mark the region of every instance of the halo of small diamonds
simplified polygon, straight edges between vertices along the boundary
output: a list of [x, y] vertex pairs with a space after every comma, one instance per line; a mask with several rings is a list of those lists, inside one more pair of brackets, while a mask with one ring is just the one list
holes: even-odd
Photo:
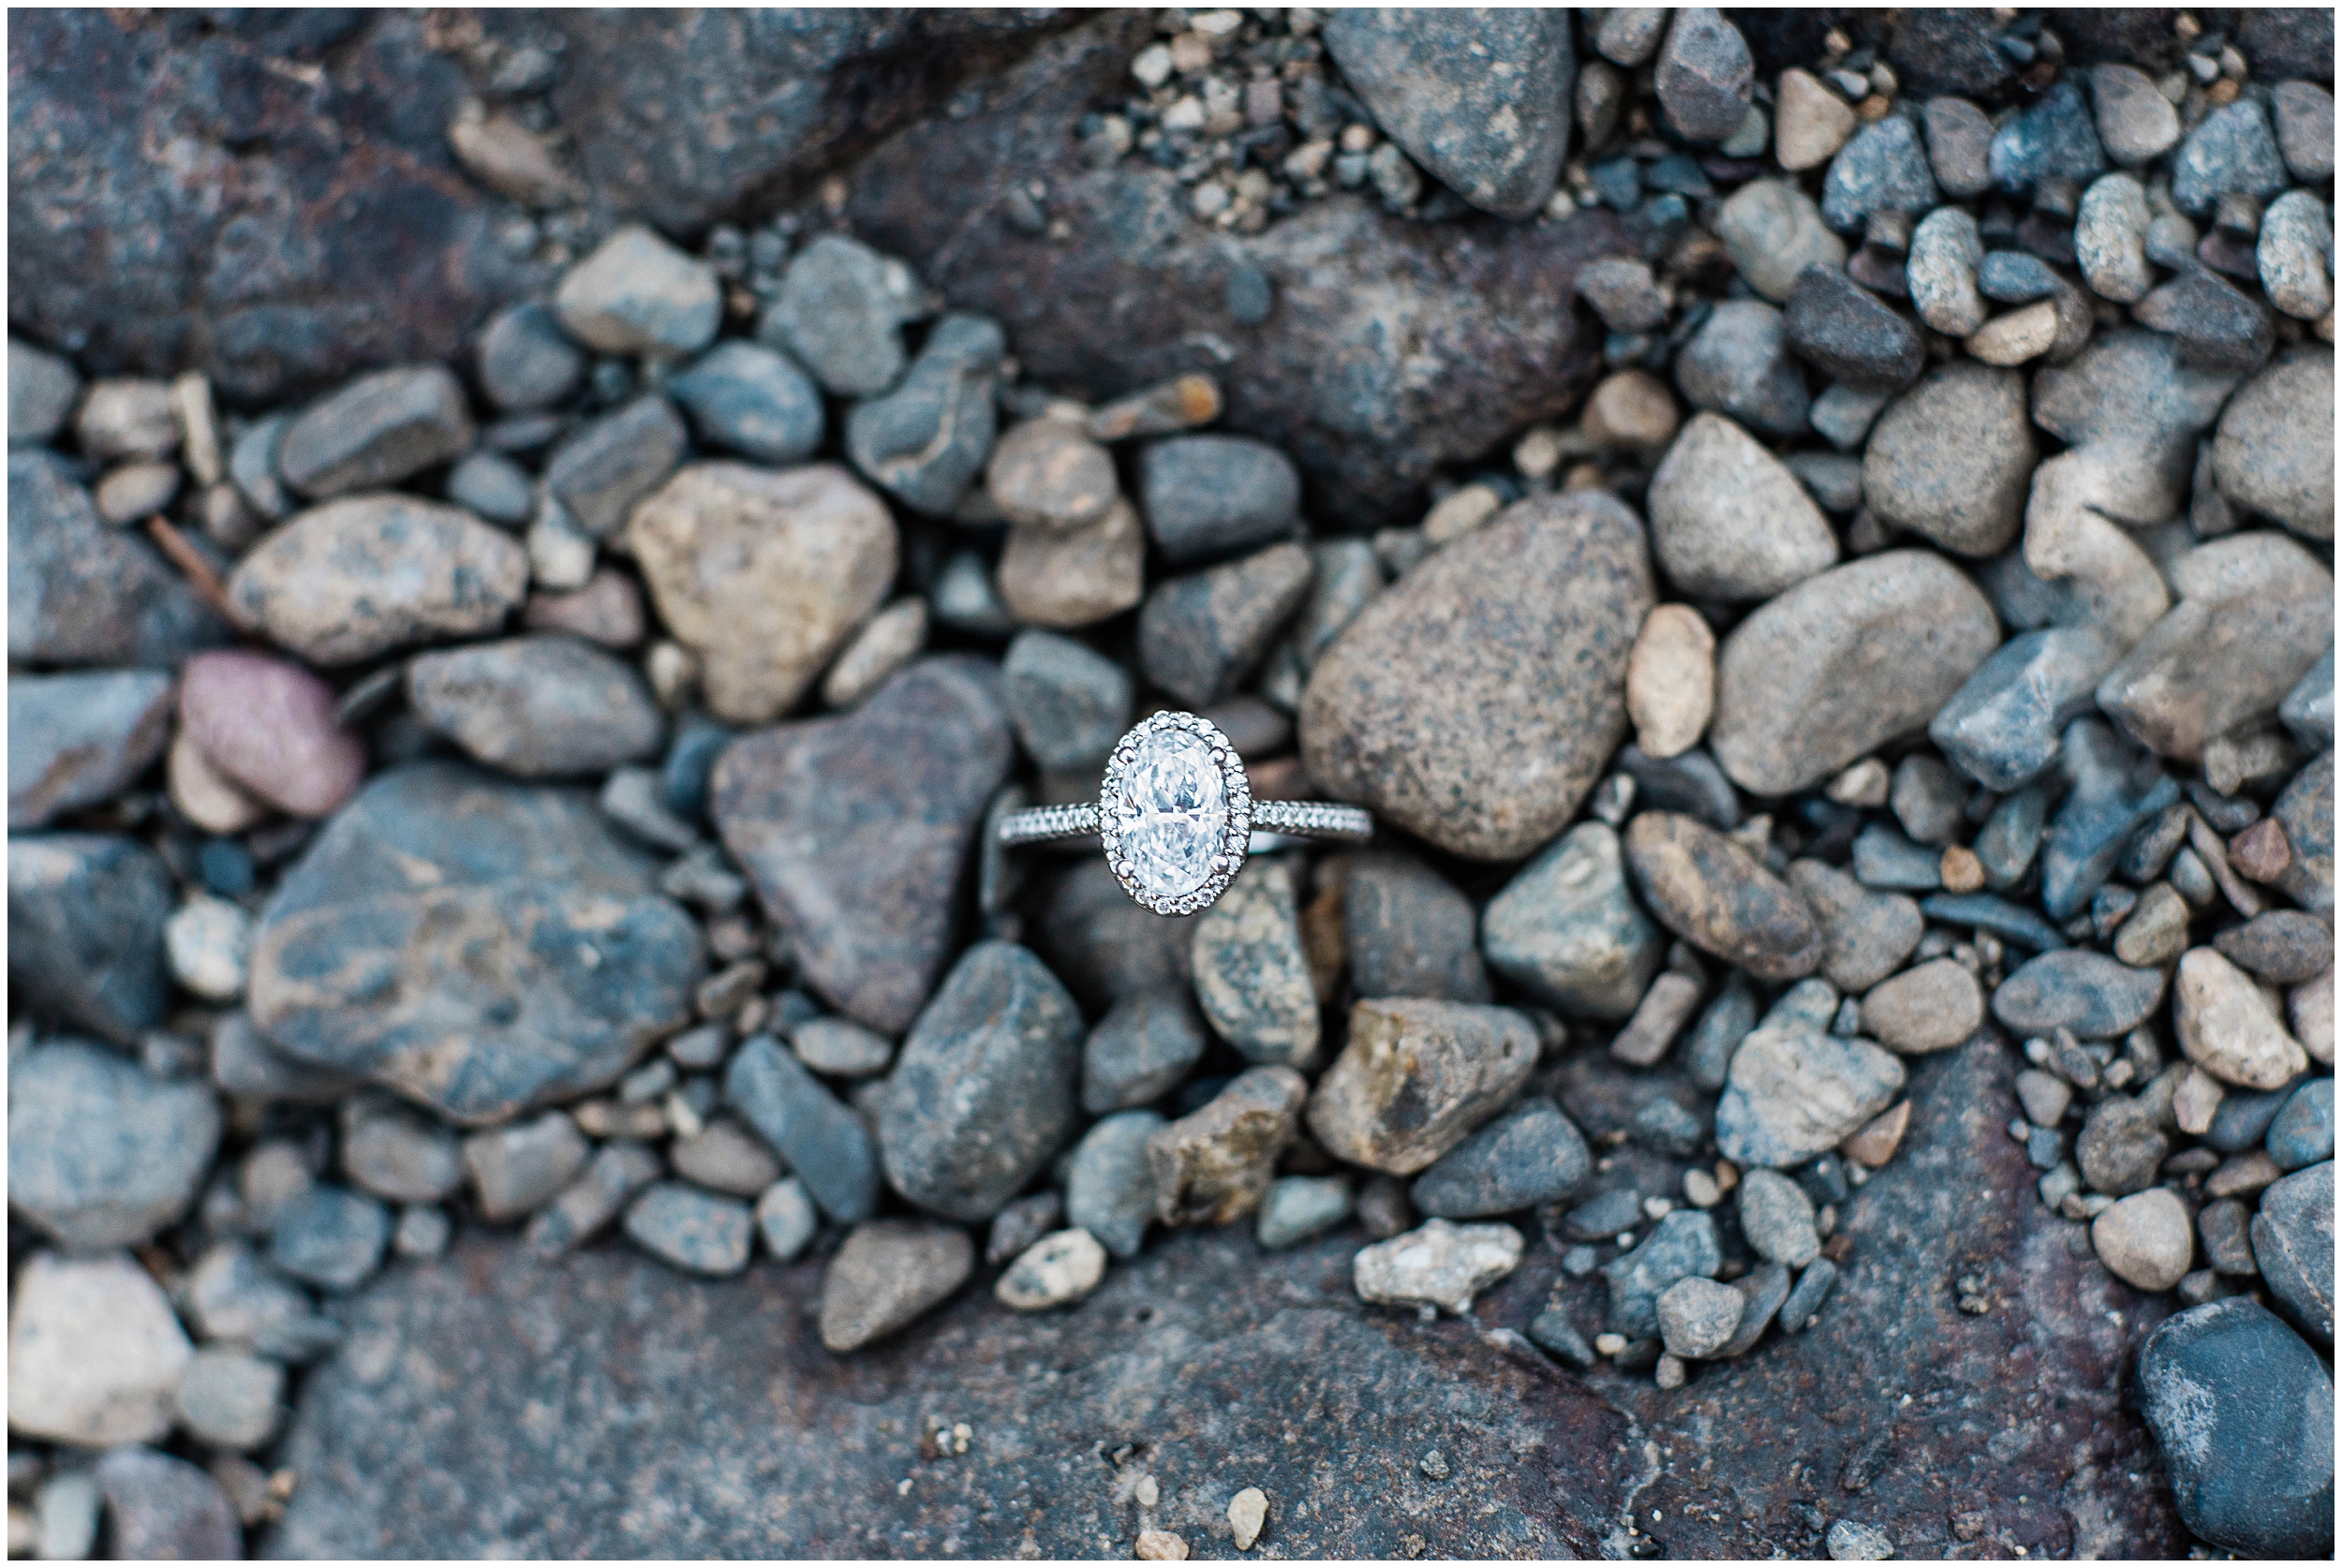
[[[1253, 805], [1243, 762], [1223, 732], [1209, 721], [1190, 713], [1164, 710], [1134, 725], [1116, 744], [1102, 779], [1098, 807], [1099, 832], [1109, 866], [1133, 899], [1159, 914], [1190, 915], [1214, 903], [1243, 865], [1250, 841]], [[1134, 769], [1147, 753], [1167, 742], [1199, 743], [1209, 764], [1217, 767], [1224, 816], [1216, 830], [1202, 884], [1174, 895], [1162, 894], [1145, 883], [1124, 841], [1125, 820], [1133, 808], [1124, 797]]]

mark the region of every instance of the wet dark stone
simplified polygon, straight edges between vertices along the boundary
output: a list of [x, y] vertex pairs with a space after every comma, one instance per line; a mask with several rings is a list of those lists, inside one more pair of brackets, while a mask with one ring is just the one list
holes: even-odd
[[1993, 994], [1993, 1013], [2002, 1024], [2024, 1036], [2046, 1036], [2062, 1027], [2087, 1040], [2117, 1039], [2145, 1019], [2164, 998], [2165, 977], [2160, 971], [2132, 968], [2100, 953], [2068, 949], [2041, 954], [2014, 970]]
[[176, 902], [171, 879], [158, 856], [133, 839], [88, 834], [13, 835], [8, 843], [8, 953], [10, 979], [32, 1008], [128, 1045], [160, 1019], [170, 998], [162, 930]]
[[1549, 1099], [1528, 1098], [1473, 1132], [1416, 1178], [1409, 1191], [1414, 1206], [1425, 1215], [1458, 1220], [1492, 1216], [1565, 1199], [1592, 1174], [1592, 1159], [1582, 1135]]
[[1912, 383], [1925, 367], [1925, 354], [1917, 331], [1909, 322], [1839, 270], [1813, 262], [1801, 272], [1785, 310], [1786, 326], [1790, 348], [1825, 375], [1860, 391], [1891, 392]]
[[87, 491], [73, 480], [64, 461], [47, 451], [19, 449], [8, 453], [8, 653], [11, 660], [58, 665], [174, 667], [195, 652], [228, 642], [230, 631], [177, 571], [135, 533], [101, 523]]
[[874, 1213], [882, 1192], [876, 1144], [863, 1118], [842, 1102], [791, 1053], [770, 1036], [758, 1036], [745, 1042], [730, 1061], [724, 1079], [725, 1097], [781, 1159], [829, 1219], [843, 1224], [858, 1223]]
[[1356, 859], [1343, 893], [1344, 935], [1354, 989], [1357, 997], [1425, 997], [1476, 1003], [1492, 999], [1476, 939], [1476, 915], [1470, 901], [1444, 878], [1414, 859], [1393, 852], [1375, 852]]

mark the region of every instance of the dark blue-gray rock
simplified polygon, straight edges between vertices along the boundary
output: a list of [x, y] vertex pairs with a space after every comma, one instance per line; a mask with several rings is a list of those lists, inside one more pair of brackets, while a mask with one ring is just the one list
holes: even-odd
[[363, 1078], [319, 1068], [288, 1056], [261, 1037], [245, 1013], [240, 1011], [225, 1014], [213, 1028], [210, 1040], [210, 1070], [213, 1083], [232, 1095], [262, 1100], [285, 1100], [303, 1104], [330, 1104], [344, 1100], [364, 1086]]
[[2056, 294], [2062, 282], [2047, 262], [2026, 252], [2000, 250], [1986, 254], [1979, 272], [1979, 288], [1987, 298], [2002, 303], [2025, 303]]
[[1948, 924], [1982, 929], [2039, 953], [2059, 950], [2067, 944], [2063, 934], [2031, 910], [1990, 894], [1949, 895], [1937, 893], [1921, 900], [1920, 909], [1928, 918]]
[[1140, 614], [1138, 639], [1141, 666], [1149, 681], [1191, 706], [1200, 707], [1227, 695], [1259, 662], [1273, 637], [1307, 598], [1314, 571], [1309, 552], [1299, 545], [1286, 541], [1229, 563], [1160, 584], [1149, 596]]
[[1821, 207], [1826, 223], [1844, 233], [1861, 229], [1875, 213], [1896, 213], [1916, 218], [1933, 210], [1941, 200], [1915, 125], [1904, 116], [1890, 114], [1865, 126], [1832, 159], [1823, 184]]
[[541, 633], [420, 655], [406, 666], [408, 709], [426, 725], [454, 741], [472, 758], [508, 774], [531, 778], [598, 775], [659, 753], [664, 737], [665, 718], [643, 676], [631, 664], [580, 638], [561, 633]]
[[1609, 1290], [1608, 1327], [1633, 1339], [1658, 1333], [1657, 1299], [1669, 1286], [1685, 1278], [1712, 1278], [1722, 1264], [1713, 1220], [1705, 1211], [1680, 1209], [1666, 1216], [1633, 1250], [1604, 1266], [1601, 1271]]
[[170, 874], [156, 854], [132, 839], [90, 834], [12, 835], [8, 843], [8, 952], [10, 979], [32, 1008], [127, 1045], [161, 1019], [169, 996], [162, 930], [177, 901]]
[[2042, 903], [2052, 921], [2064, 922], [2081, 911], [2112, 872], [2139, 826], [2178, 801], [2178, 785], [2097, 717], [2079, 718], [2065, 728], [2059, 762], [2068, 787], [2066, 798], [2051, 821], [2042, 847]]
[[2108, 167], [2090, 109], [2074, 77], [2057, 81], [2029, 108], [2005, 122], [1994, 135], [1989, 155], [1992, 182], [2002, 190], [2016, 195], [2027, 194], [2044, 178], [2061, 178], [2087, 185]]
[[1473, 1132], [1416, 1178], [1409, 1191], [1414, 1206], [1425, 1215], [1455, 1220], [1492, 1216], [1565, 1199], [1582, 1184], [1592, 1170], [1592, 1157], [1579, 1130], [1550, 1099], [1536, 1096], [1521, 1102]]
[[889, 393], [857, 405], [848, 416], [845, 434], [847, 451], [859, 471], [912, 509], [934, 516], [948, 515], [979, 472], [990, 451], [997, 427], [993, 391], [1007, 348], [1001, 327], [986, 318], [953, 313], [937, 323], [909, 372]]
[[1608, 1241], [1640, 1225], [1642, 1215], [1640, 1196], [1631, 1189], [1620, 1188], [1602, 1192], [1571, 1209], [1563, 1217], [1562, 1229], [1568, 1237], [1581, 1242]]
[[1350, 1179], [1343, 1176], [1286, 1176], [1272, 1181], [1263, 1198], [1255, 1224], [1255, 1236], [1265, 1251], [1287, 1249], [1345, 1221], [1355, 1207]]
[[1126, 998], [1157, 989], [1187, 989], [1193, 982], [1192, 946], [1194, 917], [1162, 916], [1131, 899], [1102, 857], [1084, 856], [1050, 879], [1038, 894], [1039, 927], [1033, 937], [1050, 967], [1091, 1010], [1103, 1010]]
[[482, 388], [492, 403], [510, 413], [525, 413], [549, 407], [565, 400], [585, 377], [587, 355], [562, 333], [551, 310], [542, 303], [529, 303], [506, 308], [491, 318], [477, 345], [475, 362]]
[[1055, 1153], [1078, 1118], [1077, 1086], [1083, 1030], [1073, 997], [1031, 952], [1011, 942], [979, 942], [961, 958], [906, 1037], [884, 1092], [877, 1128], [882, 1161], [890, 1184], [912, 1203], [951, 1219], [983, 1220], [998, 1212]]
[[2266, 982], [2290, 986], [2313, 980], [2332, 968], [2335, 951], [2334, 928], [2324, 920], [2300, 910], [2269, 910], [2244, 924], [2216, 934], [2213, 943], [2222, 954]]
[[720, 754], [712, 778], [713, 818], [727, 849], [749, 875], [767, 911], [789, 934], [806, 983], [838, 1010], [882, 1033], [899, 1033], [916, 1015], [953, 946], [956, 912], [954, 898], [986, 803], [1008, 775], [1013, 748], [994, 666], [968, 655], [925, 658], [892, 678], [861, 706], [843, 716], [787, 723], [747, 734]]
[[89, 496], [60, 457], [37, 448], [8, 452], [8, 652], [11, 661], [58, 665], [174, 667], [193, 653], [229, 642], [231, 631], [181, 574], [133, 532], [103, 525]]
[[735, 1198], [720, 1196], [684, 1182], [661, 1181], [651, 1184], [628, 1207], [622, 1226], [627, 1236], [644, 1250], [676, 1268], [709, 1277], [722, 1277], [739, 1273], [748, 1264], [752, 1235], [750, 1206]]
[[2083, 626], [2028, 632], [2010, 640], [1983, 663], [1930, 723], [1928, 735], [1968, 777], [1998, 792], [2013, 791], [2039, 776], [2058, 758], [2060, 731], [2093, 706], [2097, 684], [2116, 660], [2116, 650], [2099, 631]]
[[2292, 854], [2276, 885], [2299, 905], [2331, 921], [2334, 917], [2334, 763], [2330, 749], [2298, 772], [2272, 806], [2271, 815], [2285, 832]]
[[1983, 867], [1989, 886], [1996, 888], [2011, 887], [2032, 864], [2045, 832], [2052, 791], [2046, 784], [2036, 784], [2011, 793], [1994, 806], [1971, 846]]
[[375, 1198], [334, 1184], [319, 1183], [304, 1198], [275, 1220], [271, 1239], [270, 1259], [279, 1270], [309, 1284], [330, 1291], [350, 1291], [378, 1268], [393, 1225], [389, 1209]]
[[2269, 357], [2275, 343], [2274, 318], [2263, 304], [2208, 271], [2184, 273], [2147, 294], [2132, 307], [2132, 318], [2141, 325], [2176, 337], [2181, 362], [2194, 369], [2213, 375], [2238, 376], [2257, 371]]
[[2014, 970], [1993, 994], [1994, 1017], [2022, 1037], [2048, 1036], [2063, 1027], [2083, 1040], [2117, 1040], [2146, 1019], [2163, 999], [2166, 976], [2159, 970], [2132, 968], [2102, 954], [2078, 948], [2041, 954]]
[[1861, 462], [1861, 499], [1886, 523], [1920, 535], [1957, 555], [1977, 558], [1995, 555], [2014, 542], [2023, 523], [2028, 485], [2039, 453], [2027, 415], [2026, 381], [2023, 374], [1963, 360], [1940, 366], [1888, 407], [1874, 424]]
[[1779, 1309], [1778, 1320], [1786, 1332], [1798, 1333], [1809, 1326], [1834, 1287], [1838, 1273], [1836, 1265], [1830, 1258], [1818, 1258], [1800, 1273], [1796, 1284]]
[[1179, 1083], [1206, 1051], [1209, 1040], [1190, 995], [1183, 987], [1140, 991], [1118, 999], [1089, 1035], [1083, 1049], [1082, 1108], [1093, 1116], [1155, 1102]]
[[509, 529], [527, 524], [535, 509], [535, 486], [527, 471], [511, 459], [497, 451], [477, 451], [460, 460], [449, 473], [446, 488], [448, 501]]
[[1290, 459], [1272, 446], [1250, 438], [1214, 434], [1180, 436], [1150, 444], [1139, 454], [1138, 494], [1149, 532], [1170, 562], [1184, 564], [1266, 543], [1293, 532], [1298, 518], [1301, 481]]
[[1760, 300], [1719, 302], [1674, 359], [1673, 377], [1686, 401], [1696, 408], [1725, 414], [1755, 430], [1775, 436], [1795, 436], [1805, 432], [1810, 399], [1801, 364], [1788, 350], [1781, 311]]
[[2244, 1557], [2312, 1558], [2331, 1555], [2334, 1541], [2333, 1377], [2311, 1350], [2267, 1309], [2246, 1297], [2231, 1297], [2174, 1315], [2149, 1336], [2139, 1355], [2138, 1386], [2142, 1409], [2160, 1448], [2182, 1518], [2201, 1538]]
[[1334, 796], [1360, 803], [1443, 849], [1477, 860], [1511, 860], [1536, 850], [1568, 823], [1627, 730], [1623, 677], [1635, 635], [1654, 599], [1644, 528], [1635, 514], [1608, 494], [1583, 492], [1525, 500], [1438, 551], [1362, 610], [1313, 668], [1299, 711], [1301, 751], [1309, 775]]
[[817, 236], [789, 263], [779, 292], [760, 320], [757, 336], [765, 344], [787, 349], [830, 393], [864, 399], [879, 395], [897, 383], [907, 361], [901, 327], [927, 313], [926, 295], [910, 268], [847, 236], [831, 233]]
[[2306, 1080], [2292, 1093], [2269, 1127], [2265, 1146], [2280, 1170], [2290, 1172], [2334, 1158], [2334, 1078], [2322, 1075]]
[[734, 451], [767, 465], [784, 466], [807, 459], [820, 448], [824, 430], [824, 413], [820, 391], [787, 355], [755, 343], [733, 339], [719, 344], [668, 384], [669, 394], [684, 407], [702, 445]]
[[1652, 758], [1631, 740], [1616, 756], [1618, 771], [1636, 781], [1638, 805], [1691, 815], [1726, 832], [1740, 825], [1744, 815], [1736, 791], [1708, 750], [1697, 747], [1668, 759]]
[[1538, 211], [1551, 194], [1569, 140], [1575, 61], [1567, 20], [1559, 12], [1511, 9], [1384, 10], [1336, 9], [1323, 26], [1326, 47], [1377, 125], [1422, 168], [1470, 203], [1505, 218], [1526, 218]]
[[1791, 349], [1823, 374], [1858, 391], [1891, 392], [1914, 382], [1925, 366], [1925, 353], [1916, 328], [1879, 299], [1836, 268], [1814, 262], [1800, 272], [1785, 308], [1785, 328]]
[[82, 380], [69, 361], [11, 335], [8, 340], [8, 421], [7, 444], [46, 444], [63, 425], [82, 392]]
[[10, 831], [42, 827], [56, 816], [105, 801], [131, 784], [162, 754], [170, 735], [175, 682], [162, 671], [113, 671], [13, 676], [7, 683], [7, 715]]
[[1163, 1116], [1151, 1110], [1133, 1110], [1104, 1117], [1093, 1125], [1075, 1146], [1064, 1176], [1066, 1223], [1087, 1230], [1116, 1256], [1127, 1259], [1138, 1255], [1149, 1225], [1157, 1217], [1155, 1180], [1148, 1151], [1148, 1140], [1166, 1123]]
[[2268, 1129], [2293, 1092], [2293, 1085], [2276, 1089], [2259, 1092], [2231, 1088], [2222, 1098], [2203, 1139], [2207, 1146], [2224, 1154], [2241, 1153], [2263, 1143]]
[[1045, 770], [1063, 772], [1099, 769], [1133, 718], [1133, 683], [1123, 666], [1072, 637], [1037, 628], [1025, 629], [1012, 642], [1001, 665], [1001, 696], [1025, 751]]
[[1837, 988], [1851, 995], [1866, 991], [1900, 969], [1923, 936], [1925, 923], [1916, 903], [1897, 894], [1873, 892], [1860, 880], [1831, 865], [1808, 858], [1791, 863], [1787, 880], [1807, 904], [1822, 932], [1824, 946], [1819, 971]]
[[1430, 997], [1467, 1002], [1487, 1002], [1492, 997], [1476, 939], [1476, 915], [1469, 900], [1442, 876], [1413, 858], [1393, 852], [1361, 854], [1353, 862], [1342, 897], [1344, 938], [1354, 992], [1358, 997]]
[[1681, 136], [1696, 141], [1720, 141], [1733, 135], [1748, 113], [1753, 96], [1754, 62], [1743, 35], [1715, 7], [1684, 7], [1675, 13], [1654, 68], [1653, 81], [1668, 124]]
[[1823, 936], [1803, 900], [1743, 845], [1686, 815], [1646, 810], [1630, 821], [1623, 841], [1628, 864], [1644, 900], [1664, 925], [1701, 951], [1713, 954], [1764, 981], [1793, 980], [1818, 967], [1824, 949]]
[[1721, 1089], [1726, 1082], [1732, 1055], [1756, 1024], [1757, 1002], [1744, 977], [1734, 975], [1708, 1005], [1685, 1038], [1681, 1054], [1687, 1074], [1697, 1087], [1712, 1093]]
[[108, 1506], [107, 1556], [116, 1561], [151, 1560], [233, 1560], [243, 1558], [245, 1542], [235, 1511], [213, 1474], [186, 1459], [138, 1445], [127, 1445], [109, 1451], [97, 1463], [96, 1474]]
[[1615, 829], [1597, 821], [1578, 824], [1522, 869], [1487, 908], [1482, 927], [1487, 961], [1496, 971], [1547, 1003], [1569, 1013], [1613, 1020], [1630, 1017], [1665, 958], [1666, 938], [1638, 903], [1627, 884], [1624, 853]]
[[724, 1077], [724, 1097], [776, 1152], [830, 1220], [842, 1224], [856, 1224], [875, 1212], [881, 1194], [881, 1176], [875, 1142], [863, 1118], [842, 1102], [793, 1055], [767, 1034], [748, 1040], [732, 1058]]
[[2334, 1166], [2330, 1158], [2287, 1176], [2264, 1190], [2251, 1229], [2254, 1258], [2279, 1308], [2312, 1343], [2331, 1353], [2334, 1342], [2335, 1191]]
[[160, 1080], [112, 1051], [68, 1040], [31, 1047], [12, 1059], [7, 1100], [9, 1206], [40, 1230], [80, 1250], [142, 1244], [176, 1220], [192, 1202], [218, 1144], [223, 1120], [215, 1099], [201, 1080]]
[[1635, 1115], [1626, 1128], [1633, 1142], [1665, 1158], [1683, 1160], [1694, 1156], [1707, 1140], [1707, 1124], [1670, 1098], [1662, 1095], [1650, 1100]]
[[310, 406], [288, 424], [277, 451], [277, 467], [284, 480], [304, 496], [319, 499], [351, 491], [387, 487], [460, 455], [471, 447], [474, 431], [460, 381], [443, 365], [430, 364], [389, 368], [362, 377]]
[[2238, 192], [2264, 201], [2286, 188], [2288, 178], [2263, 107], [2258, 99], [2248, 96], [2205, 115], [2181, 144], [2172, 166], [2172, 200], [2183, 212], [2199, 218], [2211, 214], [2221, 196]]
[[254, 941], [249, 1004], [254, 1022], [276, 1047], [304, 1061], [373, 1078], [463, 1124], [485, 1124], [614, 1082], [645, 1048], [687, 1023], [704, 956], [699, 929], [682, 909], [655, 891], [658, 864], [616, 836], [587, 792], [507, 784], [457, 764], [422, 762], [381, 774], [313, 838], [263, 912]]
[[667, 397], [651, 392], [579, 428], [554, 451], [545, 467], [544, 485], [584, 532], [596, 540], [611, 536], [625, 524], [635, 504], [657, 489], [685, 457], [689, 435]]

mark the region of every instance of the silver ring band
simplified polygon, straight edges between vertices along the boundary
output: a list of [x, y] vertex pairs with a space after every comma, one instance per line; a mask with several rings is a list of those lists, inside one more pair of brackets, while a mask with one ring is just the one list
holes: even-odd
[[1161, 914], [1189, 915], [1216, 902], [1242, 867], [1256, 832], [1359, 842], [1371, 838], [1374, 823], [1368, 811], [1353, 806], [1295, 801], [1253, 801], [1245, 766], [1223, 733], [1207, 719], [1190, 713], [1164, 711], [1143, 719], [1121, 737], [1107, 759], [1097, 802], [1027, 808], [1007, 814], [997, 826], [997, 841], [1006, 848], [1096, 834], [1113, 874], [1134, 900]]
[[[1258, 801], [1252, 807], [1251, 829], [1259, 832], [1277, 832], [1299, 836], [1357, 842], [1370, 840], [1374, 829], [1371, 814], [1357, 806], [1310, 802]], [[1094, 802], [1019, 809], [1001, 819], [998, 831], [1000, 844], [1012, 848], [1099, 834], [1099, 809]]]

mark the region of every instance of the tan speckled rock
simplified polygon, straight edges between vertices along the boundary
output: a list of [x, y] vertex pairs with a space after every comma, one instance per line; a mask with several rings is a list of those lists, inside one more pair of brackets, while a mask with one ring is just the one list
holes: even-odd
[[1169, 1225], [1229, 1223], [1257, 1208], [1273, 1175], [1278, 1157], [1293, 1138], [1310, 1086], [1293, 1067], [1271, 1065], [1252, 1067], [1229, 1082], [1210, 1102], [1188, 1116], [1155, 1130], [1147, 1140], [1147, 1158], [1153, 1176], [1158, 1218]]
[[1689, 421], [1653, 476], [1647, 501], [1653, 551], [1671, 582], [1687, 596], [1741, 601], [1769, 599], [1836, 563], [1839, 540], [1804, 488], [1783, 463], [1733, 421], [1702, 411]]
[[2158, 1292], [2172, 1289], [2186, 1274], [2193, 1256], [2192, 1229], [2186, 1210], [2175, 1195], [2159, 1186], [2124, 1197], [2101, 1213], [2092, 1224], [2091, 1238], [2098, 1256], [2111, 1272], [2142, 1291]]
[[788, 711], [860, 624], [877, 610], [892, 583], [897, 565], [897, 530], [884, 502], [841, 467], [824, 463], [777, 471], [720, 461], [687, 466], [634, 509], [627, 534], [664, 623], [678, 641], [701, 656], [708, 704], [718, 717], [734, 723], [763, 723]]
[[2276, 1089], [2307, 1067], [2306, 1052], [2290, 1035], [2258, 984], [2213, 948], [2195, 948], [2182, 957], [2173, 983], [2173, 1027], [2186, 1058], [2224, 1083], [2262, 1090]]
[[1925, 962], [1875, 986], [1862, 999], [1860, 1011], [1861, 1029], [1890, 1049], [1906, 1056], [1956, 1047], [1984, 1022], [1984, 996], [1976, 976], [1950, 957]]
[[1722, 957], [1763, 980], [1783, 981], [1808, 975], [1820, 964], [1825, 946], [1821, 930], [1803, 899], [1742, 844], [1688, 816], [1666, 811], [1644, 811], [1632, 820], [1623, 837], [1627, 859], [1646, 904], [1664, 925], [1696, 947]]
[[1677, 756], [1696, 744], [1704, 732], [1712, 710], [1714, 692], [1714, 637], [1705, 619], [1687, 605], [1660, 605], [1648, 615], [1631, 651], [1626, 680], [1626, 702], [1641, 749], [1649, 756], [1663, 759]]
[[1786, 794], [1813, 786], [1890, 739], [1922, 728], [1999, 643], [1999, 623], [1983, 595], [1967, 577], [1933, 551], [1897, 550], [1858, 560], [1809, 579], [1750, 614], [1725, 641], [1720, 651], [1717, 710], [1709, 732], [1716, 761], [1737, 784], [1761, 795]]
[[1476, 531], [1445, 547], [1360, 612], [1315, 665], [1298, 714], [1302, 754], [1311, 776], [1334, 795], [1361, 803], [1451, 852], [1485, 860], [1515, 859], [1543, 844], [1568, 822], [1626, 732], [1624, 674], [1632, 641], [1654, 598], [1641, 526], [1630, 510], [1607, 493], [1579, 493], [1519, 502]]
[[528, 579], [527, 556], [516, 540], [462, 510], [388, 492], [337, 498], [300, 514], [264, 539], [237, 567], [226, 588], [236, 608], [271, 639], [312, 663], [330, 666], [354, 663], [414, 643], [492, 633], [525, 599]]
[[1539, 1043], [1530, 1020], [1511, 1009], [1425, 999], [1388, 998], [1356, 1003], [1352, 1012], [1348, 1044], [1316, 1086], [1307, 1110], [1310, 1130], [1326, 1148], [1351, 1162], [1397, 1176], [1411, 1176], [1426, 1168], [1513, 1100], [1535, 1065]]
[[2016, 372], [1955, 362], [1939, 367], [1884, 409], [1872, 432], [1863, 456], [1863, 491], [1865, 502], [1886, 522], [1915, 532], [1959, 555], [1983, 557], [2008, 548], [2022, 526], [2029, 479], [2038, 451], [2027, 417], [2025, 379]]
[[1012, 527], [996, 572], [1001, 598], [1018, 623], [1060, 629], [1086, 627], [1136, 606], [1145, 595], [1146, 535], [1137, 509], [1126, 500], [1117, 500], [1097, 520], [1068, 530], [1037, 525]]

